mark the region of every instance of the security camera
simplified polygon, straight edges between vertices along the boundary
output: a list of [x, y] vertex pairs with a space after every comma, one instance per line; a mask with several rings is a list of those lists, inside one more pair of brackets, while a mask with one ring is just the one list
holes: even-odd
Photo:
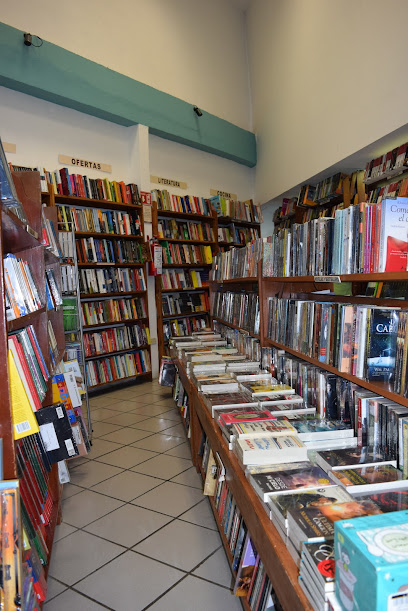
[[193, 109], [197, 116], [200, 117], [203, 115], [202, 111], [196, 106], [194, 106]]

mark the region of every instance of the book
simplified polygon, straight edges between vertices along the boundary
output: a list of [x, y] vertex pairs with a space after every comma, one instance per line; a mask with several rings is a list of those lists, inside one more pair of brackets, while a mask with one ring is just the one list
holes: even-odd
[[408, 489], [408, 480], [402, 479], [402, 472], [391, 465], [386, 464], [384, 465], [360, 466], [347, 469], [332, 471], [330, 475], [333, 480], [347, 489], [350, 494], [354, 495], [363, 493], [366, 494], [373, 492], [392, 490], [397, 490]]
[[[305, 542], [302, 546], [302, 561], [307, 562], [310, 569], [313, 573], [315, 581], [325, 593], [334, 591], [335, 581], [334, 541], [326, 541], [324, 542]], [[301, 566], [300, 572], [302, 575], [302, 564]]]
[[389, 308], [387, 309], [373, 308], [371, 315], [367, 353], [367, 377], [368, 381], [383, 382], [392, 382], [394, 379], [396, 348], [398, 324], [398, 314], [396, 310]]
[[66, 410], [63, 403], [53, 405], [44, 407], [35, 414], [39, 426], [40, 434], [49, 458], [50, 462], [55, 463], [79, 454]]
[[307, 459], [307, 450], [299, 439], [294, 436], [282, 436], [280, 437], [257, 437], [249, 439], [237, 439], [234, 445], [234, 451], [243, 465], [254, 464], [272, 464], [282, 462], [293, 462]]
[[330, 540], [334, 538], [334, 526], [330, 519], [321, 513], [320, 508], [313, 507], [298, 509], [290, 509], [287, 513], [287, 517], [288, 529], [290, 538], [298, 553], [301, 551], [302, 543], [307, 542]]
[[241, 439], [257, 437], [265, 437], [270, 436], [274, 437], [292, 435], [296, 434], [296, 432], [292, 425], [286, 420], [274, 420], [270, 418], [267, 420], [232, 422], [232, 430], [233, 434]]
[[385, 198], [381, 202], [381, 227], [379, 253], [379, 271], [384, 272], [407, 271], [407, 266], [408, 242], [407, 237], [406, 220], [408, 213], [408, 198], [402, 197], [398, 197], [394, 199]]
[[381, 492], [369, 494], [364, 494], [361, 496], [355, 497], [361, 500], [372, 500], [380, 509], [384, 513], [407, 510], [408, 508], [408, 491], [404, 490], [391, 490], [386, 492]]
[[396, 460], [388, 460], [386, 454], [380, 450], [373, 449], [365, 446], [366, 447], [350, 448], [317, 452], [314, 458], [315, 463], [321, 467], [326, 471], [334, 470], [345, 469], [359, 465], [371, 466], [377, 464], [390, 464], [396, 467]]
[[290, 394], [295, 392], [290, 386], [283, 384], [271, 384], [269, 380], [258, 380], [255, 382], [240, 382], [242, 388], [248, 392], [253, 396], [275, 394], [284, 394], [282, 393]]
[[241, 560], [238, 567], [236, 580], [234, 586], [233, 592], [235, 596], [246, 597], [248, 594], [253, 574], [255, 569], [257, 557], [257, 552], [248, 532], [247, 534], [243, 549]]
[[13, 436], [15, 440], [39, 431], [38, 427], [30, 401], [27, 394], [26, 388], [16, 366], [15, 357], [11, 349], [8, 349], [8, 356], [9, 381], [10, 389], [10, 397], [13, 431]]
[[269, 499], [270, 495], [286, 493], [290, 493], [297, 490], [312, 488], [322, 488], [327, 486], [334, 485], [329, 476], [319, 467], [310, 465], [308, 468], [289, 468], [272, 472], [256, 473], [250, 475], [249, 480], [260, 498], [265, 502]]
[[355, 436], [354, 435], [354, 431], [349, 426], [342, 422], [319, 419], [313, 420], [294, 420], [290, 422], [302, 441], [312, 441], [322, 439], [343, 439]]

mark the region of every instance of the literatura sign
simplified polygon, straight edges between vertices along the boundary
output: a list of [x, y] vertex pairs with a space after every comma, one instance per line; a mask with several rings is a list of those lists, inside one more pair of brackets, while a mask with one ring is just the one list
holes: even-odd
[[213, 196], [217, 196], [217, 195], [224, 198], [233, 200], [237, 200], [238, 198], [237, 194], [232, 193], [223, 191], [222, 190], [210, 189], [210, 195]]
[[164, 185], [172, 187], [176, 187], [182, 189], [187, 189], [187, 183], [185, 182], [173, 179], [155, 176], [151, 174], [150, 179], [152, 183]]
[[58, 157], [58, 162], [65, 165], [72, 165], [82, 169], [89, 169], [101, 171], [109, 173], [113, 172], [112, 171], [112, 166], [108, 164], [103, 163], [86, 159], [81, 159], [73, 156], [69, 156], [60, 154]]

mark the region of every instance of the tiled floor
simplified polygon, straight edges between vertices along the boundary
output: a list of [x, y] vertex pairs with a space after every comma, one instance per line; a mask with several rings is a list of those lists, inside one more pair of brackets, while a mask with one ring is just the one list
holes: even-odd
[[48, 581], [48, 594], [44, 611], [95, 611], [103, 609], [134, 611], [150, 610], [155, 611], [237, 611], [243, 607], [230, 592], [231, 575], [208, 501], [202, 494], [202, 481], [192, 466], [190, 451], [179, 416], [169, 391], [151, 382], [116, 391], [91, 399], [93, 423], [93, 446], [89, 457], [70, 462], [71, 483], [63, 487], [63, 522], [57, 527]]

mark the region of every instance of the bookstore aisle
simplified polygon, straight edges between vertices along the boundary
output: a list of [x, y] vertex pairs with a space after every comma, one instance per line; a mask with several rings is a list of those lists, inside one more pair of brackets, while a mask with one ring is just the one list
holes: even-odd
[[48, 593], [44, 609], [48, 611], [96, 611], [101, 609], [168, 611], [183, 609], [236, 611], [242, 608], [239, 600], [230, 593], [231, 574], [208, 500], [202, 493], [202, 482], [191, 462], [191, 454], [182, 423], [169, 389], [160, 387], [156, 382], [148, 382], [112, 392], [90, 399], [95, 440], [89, 458], [79, 458], [70, 463], [71, 483], [64, 486], [61, 524], [57, 526], [48, 581]]

